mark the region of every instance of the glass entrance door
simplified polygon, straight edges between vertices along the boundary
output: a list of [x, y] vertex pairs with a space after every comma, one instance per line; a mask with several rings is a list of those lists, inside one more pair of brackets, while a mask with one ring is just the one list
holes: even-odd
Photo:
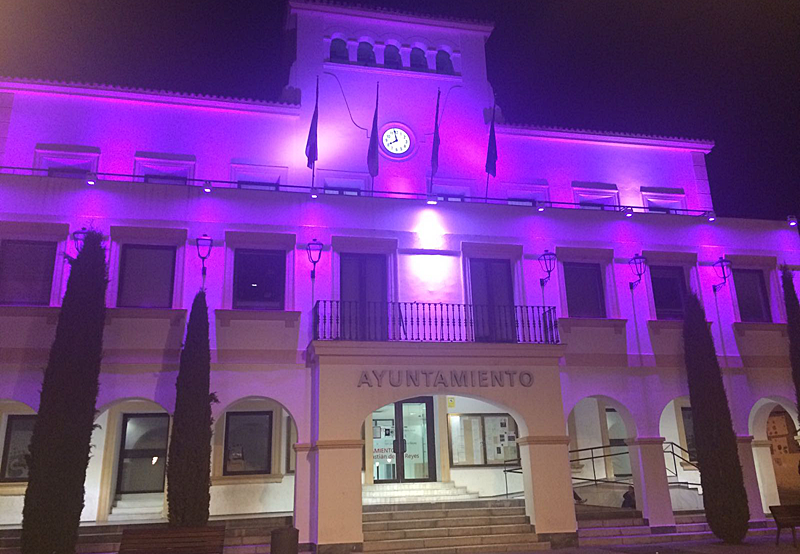
[[385, 406], [373, 412], [372, 422], [373, 444], [373, 474], [374, 482], [405, 482], [436, 481], [435, 465], [433, 408], [433, 400], [430, 396], [406, 400]]

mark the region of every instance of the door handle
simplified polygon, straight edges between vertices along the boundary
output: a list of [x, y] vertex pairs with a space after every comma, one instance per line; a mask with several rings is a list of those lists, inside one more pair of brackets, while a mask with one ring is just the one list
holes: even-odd
[[405, 439], [403, 439], [403, 448], [402, 453], [405, 453], [407, 449], [407, 444]]
[[393, 451], [396, 455], [398, 452], [399, 441], [396, 438], [393, 442]]

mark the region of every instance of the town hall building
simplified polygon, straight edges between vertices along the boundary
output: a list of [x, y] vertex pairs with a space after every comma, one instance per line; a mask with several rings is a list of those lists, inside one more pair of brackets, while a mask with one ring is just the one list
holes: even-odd
[[[289, 515], [304, 547], [324, 551], [521, 551], [575, 543], [585, 509], [618, 513], [631, 485], [636, 495], [629, 517], [641, 534], [679, 533], [684, 515], [703, 511], [681, 337], [684, 299], [694, 291], [705, 307], [724, 376], [754, 530], [767, 525], [768, 506], [800, 499], [800, 452], [779, 267], [800, 268], [800, 238], [788, 222], [716, 217], [704, 160], [715, 144], [707, 140], [516, 125], [505, 122], [487, 77], [485, 45], [494, 28], [487, 22], [440, 18], [306, 0], [289, 0], [286, 28], [294, 59], [283, 101], [271, 102], [84, 84], [4, 78], [0, 87], [0, 525], [19, 526], [27, 478], [26, 453], [39, 402], [42, 378], [73, 256], [85, 228], [104, 233], [109, 267], [103, 361], [82, 522], [98, 525], [165, 521], [165, 466], [179, 357], [192, 298], [205, 286], [211, 325], [213, 416], [211, 513], [215, 520]], [[305, 152], [318, 93], [318, 159], [311, 170]], [[496, 176], [487, 177], [485, 163], [493, 116], [498, 154]], [[371, 175], [366, 154], [377, 129], [377, 175]], [[441, 522], [442, 533], [415, 528], [420, 519]], [[431, 175], [432, 149], [439, 136], [438, 169]]]

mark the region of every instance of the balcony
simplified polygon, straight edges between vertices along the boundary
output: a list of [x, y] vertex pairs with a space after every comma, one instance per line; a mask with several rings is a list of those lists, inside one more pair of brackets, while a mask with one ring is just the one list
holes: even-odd
[[322, 300], [316, 303], [313, 310], [313, 340], [439, 342], [526, 343], [543, 344], [556, 344], [560, 342], [555, 308], [538, 306], [492, 306], [415, 302], [369, 302]]

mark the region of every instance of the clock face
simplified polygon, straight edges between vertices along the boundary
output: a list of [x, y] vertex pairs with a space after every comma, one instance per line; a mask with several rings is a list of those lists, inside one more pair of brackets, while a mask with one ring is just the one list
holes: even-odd
[[400, 156], [405, 154], [408, 152], [411, 145], [411, 139], [407, 132], [402, 129], [393, 126], [385, 131], [382, 138], [382, 144], [387, 153], [394, 156]]

